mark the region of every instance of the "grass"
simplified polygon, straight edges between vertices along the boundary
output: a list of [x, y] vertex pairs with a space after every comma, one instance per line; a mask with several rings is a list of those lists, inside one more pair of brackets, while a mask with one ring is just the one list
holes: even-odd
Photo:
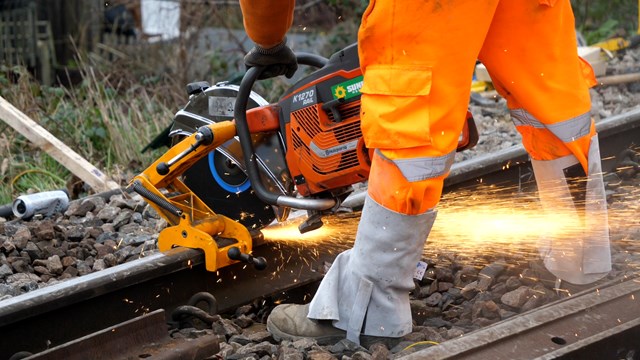
[[[75, 67], [81, 81], [70, 87], [51, 87], [40, 85], [25, 68], [0, 66], [0, 95], [112, 179], [123, 185], [161, 155], [166, 148], [144, 153], [140, 151], [168, 126], [177, 110], [186, 104], [187, 98], [185, 91], [189, 61], [181, 62], [181, 56], [171, 56], [180, 52], [180, 43], [144, 44], [140, 47], [102, 48], [102, 53], [78, 54]], [[7, 204], [21, 194], [64, 188], [71, 189], [79, 180], [43, 151], [32, 146], [28, 140], [0, 121], [0, 157], [6, 165], [0, 168], [0, 204]], [[275, 101], [287, 86], [284, 79], [271, 79], [258, 83], [255, 90], [271, 101]], [[212, 82], [239, 75], [235, 67], [229, 67], [227, 73], [212, 70], [206, 78]], [[239, 49], [236, 61], [240, 62], [244, 49]]]
[[[71, 88], [54, 88], [39, 85], [24, 68], [17, 67], [0, 69], [0, 95], [21, 110], [85, 159], [103, 171], [111, 178], [124, 185], [131, 176], [142, 170], [144, 165], [150, 163], [160, 154], [161, 150], [141, 153], [142, 148], [147, 144], [170, 123], [175, 110], [167, 102], [166, 94], [154, 88], [139, 86], [125, 87], [120, 83], [113, 83], [109, 76], [83, 60], [79, 63], [83, 81]], [[71, 187], [76, 180], [69, 171], [40, 149], [36, 148], [25, 138], [3, 123], [4, 128], [0, 140], [0, 156], [2, 163], [0, 170], [0, 204], [10, 203], [19, 194]]]
[[592, 44], [601, 41], [618, 36], [629, 38], [638, 32], [638, 2], [634, 0], [571, 0], [576, 20], [576, 27], [583, 35], [588, 44]]

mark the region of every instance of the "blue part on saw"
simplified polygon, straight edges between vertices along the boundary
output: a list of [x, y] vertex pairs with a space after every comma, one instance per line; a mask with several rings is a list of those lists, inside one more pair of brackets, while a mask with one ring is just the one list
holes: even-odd
[[233, 185], [225, 182], [217, 171], [214, 160], [215, 155], [221, 156], [216, 150], [208, 154], [208, 161], [210, 170], [213, 177], [218, 185], [223, 189], [231, 193], [237, 194], [244, 192], [250, 188], [251, 184], [248, 178], [243, 182], [239, 185]]

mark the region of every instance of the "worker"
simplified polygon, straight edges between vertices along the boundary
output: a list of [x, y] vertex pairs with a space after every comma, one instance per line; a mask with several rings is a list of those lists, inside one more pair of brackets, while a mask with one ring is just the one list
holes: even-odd
[[[525, 0], [393, 1], [371, 0], [362, 18], [358, 34], [358, 51], [364, 82], [361, 92], [361, 125], [366, 146], [374, 150], [366, 198], [353, 247], [337, 256], [310, 303], [305, 305], [284, 304], [276, 307], [268, 318], [267, 328], [276, 340], [308, 338], [327, 343], [346, 338], [357, 343], [400, 338], [413, 330], [408, 294], [414, 287], [412, 277], [435, 219], [444, 181], [450, 170], [469, 101], [471, 79], [477, 58], [485, 65], [499, 94], [506, 99], [512, 117], [532, 161], [542, 205], [546, 209], [576, 209], [585, 212], [581, 234], [569, 242], [548, 238], [541, 242], [540, 253], [545, 266], [555, 276], [572, 284], [588, 284], [603, 278], [611, 269], [607, 216], [597, 135], [590, 114], [590, 88], [596, 82], [590, 65], [578, 57], [573, 13], [569, 0]], [[270, 72], [265, 76], [292, 75], [298, 67], [285, 36], [292, 23], [294, 0], [240, 0], [246, 32], [256, 45], [245, 57], [246, 66], [266, 66]], [[568, 185], [566, 174], [578, 172], [583, 185], [581, 201]]]

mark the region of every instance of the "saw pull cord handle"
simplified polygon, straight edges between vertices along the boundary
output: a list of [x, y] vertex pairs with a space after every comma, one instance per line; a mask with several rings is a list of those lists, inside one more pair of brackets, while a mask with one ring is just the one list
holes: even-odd
[[246, 117], [247, 106], [249, 98], [253, 85], [264, 68], [255, 66], [248, 69], [243, 78], [240, 85], [234, 109], [234, 115], [236, 123], [237, 134], [240, 140], [241, 149], [242, 149], [248, 176], [255, 194], [263, 201], [268, 204], [288, 207], [305, 210], [326, 210], [335, 206], [337, 202], [333, 199], [311, 199], [299, 198], [278, 194], [270, 191], [265, 187], [259, 174], [255, 153]]

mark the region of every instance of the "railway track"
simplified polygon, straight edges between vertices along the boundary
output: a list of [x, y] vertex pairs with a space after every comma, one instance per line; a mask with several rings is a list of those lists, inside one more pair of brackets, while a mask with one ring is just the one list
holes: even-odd
[[[284, 301], [303, 301], [311, 296], [327, 262], [331, 262], [338, 250], [322, 252], [313, 246], [300, 246], [290, 242], [267, 241], [254, 248], [255, 255], [266, 257], [269, 267], [264, 271], [258, 271], [244, 264], [229, 266], [214, 274], [205, 272], [203, 253], [189, 249], [174, 249], [36, 290], [0, 302], [0, 360], [25, 351], [36, 355], [30, 358], [70, 358], [69, 349], [75, 349], [75, 358], [87, 358], [85, 353], [80, 352], [81, 344], [93, 344], [95, 358], [109, 353], [98, 349], [96, 339], [88, 336], [109, 329], [108, 333], [126, 333], [137, 326], [141, 331], [171, 318], [196, 295], [205, 292], [215, 295], [215, 305], [210, 305], [212, 312], [224, 313], [255, 300], [268, 297]], [[410, 354], [406, 358], [462, 358], [481, 351], [498, 359], [515, 357], [496, 357], [496, 353], [509, 355], [508, 349], [521, 345], [538, 349], [521, 357], [580, 358], [584, 354], [607, 343], [616, 344], [615, 349], [623, 349], [640, 330], [640, 309], [636, 309], [638, 302], [628, 302], [631, 297], [640, 297], [640, 280], [628, 277], [612, 283], [597, 294], [592, 293], [568, 298], [513, 317], [455, 340]], [[519, 146], [456, 164], [445, 184], [447, 193], [481, 184], [508, 184], [521, 183], [531, 178], [531, 171], [524, 148]], [[640, 144], [640, 108], [633, 111], [606, 119], [598, 123], [604, 172], [614, 171], [619, 162], [619, 155], [626, 149]], [[616, 318], [616, 323], [598, 327], [575, 342], [570, 336], [570, 327], [585, 321], [585, 316], [591, 320]], [[192, 343], [181, 350], [184, 345], [169, 345], [174, 351], [185, 353], [207, 346]], [[361, 204], [362, 195], [355, 194], [344, 203], [356, 210]], [[539, 334], [546, 334], [545, 346], [540, 347]], [[143, 347], [143, 344], [127, 343], [126, 348]], [[142, 342], [159, 342], [158, 338], [151, 336]], [[118, 331], [124, 322], [134, 324]]]

